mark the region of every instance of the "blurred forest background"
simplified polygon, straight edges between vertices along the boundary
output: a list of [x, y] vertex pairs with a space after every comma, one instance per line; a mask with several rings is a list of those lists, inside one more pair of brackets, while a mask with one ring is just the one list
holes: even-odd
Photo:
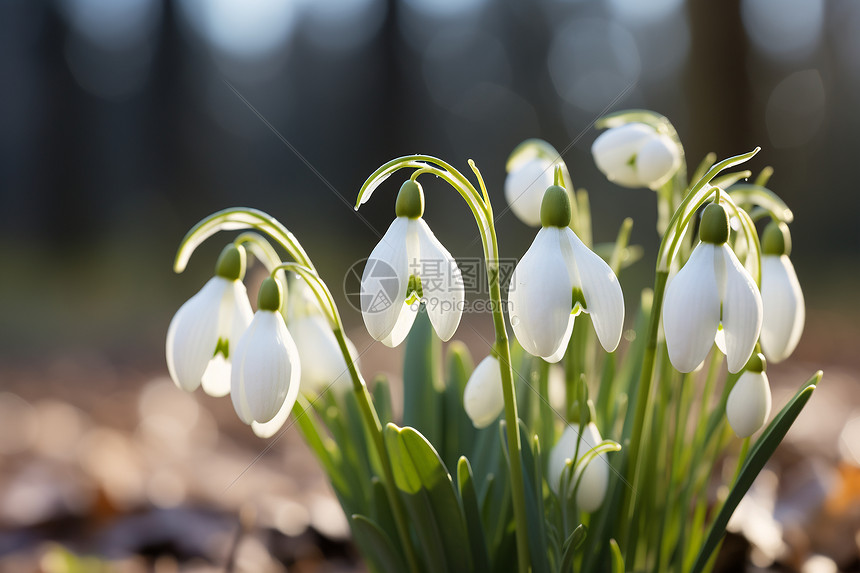
[[[634, 216], [633, 242], [644, 245], [646, 256], [621, 278], [631, 312], [641, 288], [652, 283], [657, 241], [652, 192], [615, 187], [598, 172], [590, 157], [594, 119], [609, 111], [645, 107], [669, 116], [682, 138], [691, 170], [709, 150], [722, 158], [762, 146], [749, 168], [775, 167], [769, 186], [795, 211], [793, 260], [809, 307], [805, 335], [793, 358], [770, 376], [784, 375], [791, 390], [820, 366], [826, 379], [795, 439], [827, 457], [826, 469], [809, 470], [820, 508], [834, 493], [833, 480], [860, 464], [860, 325], [860, 240], [856, 164], [860, 143], [860, 3], [855, 0], [606, 1], [570, 0], [2, 0], [0, 9], [0, 455], [0, 561], [12, 554], [25, 572], [43, 539], [58, 537], [38, 528], [48, 521], [95, 511], [106, 524], [129, 508], [154, 507], [178, 512], [188, 498], [219, 500], [220, 532], [229, 538], [241, 500], [280, 478], [319, 489], [322, 508], [304, 505], [306, 519], [319, 535], [339, 512], [306, 455], [282, 478], [299, 440], [291, 432], [224, 497], [218, 494], [264, 447], [233, 418], [229, 402], [186, 396], [165, 384], [164, 337], [172, 313], [208, 279], [222, 240], [201, 247], [182, 276], [171, 272], [175, 249], [188, 228], [209, 213], [230, 206], [253, 206], [276, 216], [299, 237], [334, 292], [359, 351], [370, 343], [342, 288], [347, 268], [367, 256], [392, 219], [397, 180], [387, 183], [357, 217], [352, 208], [359, 185], [380, 164], [408, 152], [434, 154], [465, 170], [468, 157], [480, 165], [498, 213], [504, 206], [505, 158], [521, 140], [539, 136], [562, 150], [576, 187], [589, 189], [596, 241], [612, 240], [623, 217]], [[427, 222], [456, 258], [481, 256], [474, 221], [456, 193], [428, 181]], [[519, 257], [534, 234], [509, 213], [496, 222], [503, 256]], [[181, 459], [200, 446], [215, 460], [218, 429], [228, 433], [224, 468], [197, 468], [197, 483], [181, 472]], [[400, 352], [375, 345], [362, 360], [365, 374], [400, 371]], [[77, 485], [62, 456], [75, 457], [108, 485]], [[105, 476], [102, 462], [131, 456], [137, 477]], [[853, 523], [840, 565], [857, 563]], [[465, 316], [480, 334], [492, 332], [489, 315]], [[101, 533], [92, 533], [81, 550], [100, 552]], [[127, 499], [116, 492], [126, 478], [140, 487]], [[31, 505], [46, 496], [59, 500], [39, 514]], [[146, 424], [154, 414], [171, 419], [172, 426]], [[477, 357], [487, 352], [461, 328]], [[221, 479], [206, 490], [206, 472]], [[73, 506], [83, 490], [86, 508]]]

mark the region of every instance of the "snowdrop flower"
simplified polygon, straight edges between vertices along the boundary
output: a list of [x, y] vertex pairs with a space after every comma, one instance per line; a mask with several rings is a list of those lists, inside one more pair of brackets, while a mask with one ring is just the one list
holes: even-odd
[[512, 328], [518, 340], [525, 350], [550, 362], [558, 362], [563, 356], [572, 333], [575, 317], [582, 311], [589, 313], [602, 346], [609, 352], [614, 351], [620, 340], [624, 317], [623, 296], [619, 282], [610, 267], [597, 255], [587, 248], [569, 227], [571, 212], [568, 196], [564, 188], [553, 185], [546, 190], [541, 209], [542, 228], [525, 254], [516, 267], [510, 283], [509, 304]]
[[498, 418], [504, 407], [504, 398], [499, 359], [491, 355], [485, 358], [474, 370], [466, 385], [463, 398], [465, 411], [476, 428], [485, 428]]
[[736, 382], [729, 395], [726, 404], [726, 413], [729, 424], [739, 438], [749, 437], [761, 428], [769, 417], [772, 401], [768, 378], [765, 372], [766, 364], [765, 357], [759, 354], [751, 357], [744, 371]]
[[[304, 280], [296, 275], [291, 275], [287, 300], [287, 325], [297, 348], [301, 366], [301, 391], [307, 394], [317, 395], [328, 389], [338, 392], [352, 387], [347, 365], [331, 327], [323, 314], [313, 293]], [[350, 340], [346, 339], [347, 346], [353, 356], [357, 355], [355, 347]]]
[[393, 348], [403, 341], [411, 328], [419, 308], [419, 302], [423, 301], [432, 324], [438, 336], [444, 341], [451, 339], [459, 324], [463, 307], [464, 291], [461, 273], [453, 257], [441, 244], [421, 217], [424, 209], [423, 190], [417, 182], [408, 179], [402, 186], [397, 198], [395, 210], [397, 216], [369, 257], [362, 276], [360, 298], [363, 319], [370, 336]]
[[[246, 331], [239, 340], [234, 355], [234, 365], [231, 375], [231, 396], [235, 410], [242, 421], [247, 424], [263, 425], [277, 419], [282, 424], [296, 400], [300, 384], [300, 364], [296, 347], [280, 312], [282, 297], [282, 286], [275, 279], [268, 277], [263, 281], [258, 299], [258, 309]], [[263, 434], [273, 429], [265, 426]], [[261, 435], [260, 428], [255, 428], [256, 434]]]
[[215, 276], [207, 282], [201, 290], [181, 306], [171, 321], [167, 334], [166, 345], [166, 359], [170, 376], [179, 388], [191, 392], [201, 385], [206, 393], [213, 396], [224, 396], [229, 392], [232, 355], [238, 339], [251, 322], [253, 312], [249, 303], [246, 289], [241, 280], [245, 264], [244, 249], [230, 244], [224, 248], [217, 262]]
[[700, 227], [700, 242], [695, 248], [686, 264], [669, 283], [665, 294], [663, 308], [663, 325], [669, 357], [673, 366], [681, 372], [692, 372], [705, 358], [714, 343], [718, 328], [722, 324], [729, 372], [736, 373], [742, 369], [754, 350], [762, 326], [762, 300], [755, 282], [726, 243], [729, 231], [728, 220], [723, 206], [711, 204], [705, 208]]
[[788, 227], [783, 223], [772, 222], [766, 227], [763, 235], [761, 269], [762, 267], [761, 288], [763, 307], [763, 319], [761, 335], [761, 343], [763, 351], [768, 360], [779, 362], [791, 355], [800, 340], [805, 320], [805, 304], [802, 291], [793, 266], [789, 258], [791, 247], [791, 241]]
[[[295, 342], [301, 364], [301, 388], [303, 392], [316, 395], [328, 389], [337, 392], [350, 389], [352, 385], [346, 362], [327, 320], [323, 315], [312, 314], [290, 321], [289, 325], [290, 331]], [[347, 339], [347, 346], [353, 355], [357, 355], [354, 345]]]
[[[545, 190], [554, 183], [554, 169], [555, 163], [544, 157], [536, 156], [514, 166], [508, 173], [505, 182], [505, 197], [511, 210], [521, 221], [530, 226], [536, 227], [541, 225], [541, 206]], [[562, 163], [562, 168], [567, 172]]]
[[[567, 460], [576, 459], [573, 466], [587, 453], [603, 441], [594, 422], [584, 425], [568, 425], [558, 442], [551, 451], [548, 463], [548, 482], [553, 492], [560, 495], [562, 480]], [[589, 462], [585, 469], [571, 476], [564, 498], [571, 494], [581, 473], [581, 479], [576, 494], [576, 504], [580, 510], [590, 513], [596, 511], [604, 501], [609, 479], [609, 466], [605, 453], [600, 454]]]
[[632, 188], [645, 187], [656, 189], [660, 187], [672, 177], [681, 165], [681, 157], [678, 144], [669, 137], [650, 126], [642, 123], [629, 123], [607, 130], [597, 137], [592, 146], [592, 154], [599, 169], [611, 181], [623, 186]]

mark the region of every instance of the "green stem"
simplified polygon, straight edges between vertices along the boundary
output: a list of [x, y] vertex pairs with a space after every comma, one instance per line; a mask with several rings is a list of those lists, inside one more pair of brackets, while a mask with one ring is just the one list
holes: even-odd
[[[651, 398], [651, 388], [660, 320], [664, 293], [668, 277], [668, 271], [657, 271], [655, 279], [654, 294], [648, 333], [648, 342], [644, 353], [636, 404], [636, 409], [631, 436], [631, 442], [628, 450], [628, 461], [626, 471], [626, 478], [629, 486], [625, 488], [619, 519], [620, 524], [619, 545], [624, 546], [627, 540], [628, 530], [630, 524], [631, 506], [634, 494], [633, 488], [637, 485], [637, 466], [645, 417]], [[632, 548], [627, 547], [628, 555]]]
[[335, 328], [333, 331], [345, 360], [352, 381], [355, 394], [365, 423], [373, 439], [384, 474], [383, 483], [392, 506], [394, 516], [400, 539], [406, 553], [406, 557], [411, 571], [416, 572], [420, 571], [410, 536], [404, 507], [400, 496], [396, 488], [391, 463], [384, 441], [381, 424], [373, 404], [366, 384], [356, 368], [346, 341], [342, 328]]
[[[528, 523], [526, 514], [524, 481], [522, 467], [520, 434], [518, 424], [517, 403], [515, 397], [515, 391], [509, 344], [502, 306], [499, 279], [499, 265], [497, 257], [488, 261], [487, 273], [493, 312], [493, 320], [496, 337], [494, 347], [498, 355], [504, 395], [506, 428], [510, 465], [512, 497], [515, 521], [517, 526], [516, 536], [518, 563], [520, 573], [529, 573], [529, 557], [527, 539]], [[490, 236], [494, 253], [498, 252], [496, 234], [491, 220], [490, 225]]]

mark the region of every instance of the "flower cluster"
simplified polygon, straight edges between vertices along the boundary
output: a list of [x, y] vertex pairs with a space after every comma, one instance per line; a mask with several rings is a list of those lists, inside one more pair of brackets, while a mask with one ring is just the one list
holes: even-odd
[[[215, 276], [195, 295], [180, 307], [169, 326], [166, 343], [167, 366], [171, 377], [179, 388], [191, 392], [201, 386], [206, 393], [215, 397], [230, 395], [238, 417], [260, 437], [271, 437], [284, 425], [296, 401], [300, 390], [308, 394], [318, 394], [328, 387], [341, 388], [346, 370], [346, 364], [330, 328], [301, 279], [293, 280], [289, 305], [290, 313], [285, 313], [284, 287], [279, 279], [270, 276], [263, 280], [258, 297], [258, 310], [253, 312], [242, 280], [245, 270], [245, 249], [240, 245], [230, 244], [224, 248], [216, 266]], [[291, 316], [289, 329], [284, 314]]]
[[[254, 252], [272, 273], [262, 281], [254, 313], [243, 282], [246, 263], [242, 236], [222, 251], [213, 278], [177, 311], [166, 334], [168, 372], [180, 389], [230, 397], [238, 416], [260, 436], [271, 436], [285, 423], [301, 393], [316, 396], [346, 388], [350, 378], [354, 393], [328, 397], [298, 425], [323, 463], [357, 534], [377, 540], [384, 557], [373, 569], [418, 571], [421, 551], [432, 569], [472, 570], [479, 561], [512, 557], [508, 533], [513, 520], [519, 571], [551, 570], [550, 562], [585, 571], [605, 570], [601, 543], [611, 539], [614, 567], [622, 560], [620, 543], [632, 562], [618, 570], [652, 570], [642, 543], [655, 543], [663, 553], [653, 568], [703, 570], [711, 554], [738, 495], [733, 489], [716, 517], [709, 516], [706, 474], [732, 437], [748, 439], [767, 425], [773, 403], [765, 365], [788, 358], [798, 344], [805, 321], [804, 298], [791, 262], [790, 211], [765, 185], [772, 169], [745, 185], [749, 172], [718, 174], [751, 158], [759, 149], [718, 162], [706, 158], [689, 183], [680, 140], [666, 118], [639, 109], [610, 115], [598, 122], [607, 129], [591, 146], [595, 163], [611, 182], [657, 190], [659, 247], [653, 291], [643, 292], [642, 313], [624, 339], [636, 342], [617, 353], [625, 326], [625, 302], [618, 274], [635, 260], [638, 247], [628, 245], [632, 220], [625, 221], [614, 244], [593, 243], [587, 193], [572, 186], [563, 159], [548, 143], [532, 139], [518, 146], [508, 160], [505, 193], [511, 211], [525, 224], [540, 228], [508, 278], [501, 270], [493, 207], [479, 169], [469, 161], [481, 191], [451, 165], [427, 155], [403, 156], [380, 167], [360, 188], [356, 209], [398, 169], [414, 169], [397, 194], [394, 220], [368, 257], [360, 282], [360, 311], [369, 336], [392, 348], [403, 343], [423, 306], [427, 315], [407, 347], [408, 372], [434, 378], [442, 342], [451, 339], [460, 325], [466, 296], [461, 267], [424, 221], [425, 192], [416, 178], [428, 173], [449, 184], [465, 199], [480, 229], [495, 340], [475, 369], [464, 347], [452, 347], [448, 382], [404, 389], [403, 429], [394, 424], [387, 384], [380, 382], [370, 391], [358, 370], [334, 300], [296, 239], [273, 218], [252, 209], [225, 210], [203, 221], [184, 239], [176, 265], [181, 272], [195, 246], [216, 231], [250, 228], [274, 239], [296, 262], [282, 263], [267, 241]], [[748, 485], [805, 403], [815, 383], [811, 381], [770, 424], [752, 450], [744, 443], [733, 488]], [[691, 514], [710, 521], [708, 536], [697, 553], [689, 552], [680, 533]], [[703, 414], [717, 395], [725, 408], [690, 422], [689, 413], [699, 398]], [[605, 504], [611, 508], [587, 519], [587, 540], [577, 539], [576, 522]], [[419, 490], [429, 494], [433, 504], [411, 504]], [[498, 436], [491, 426], [502, 428], [502, 448], [488, 446]], [[489, 512], [496, 532], [487, 532], [481, 516]], [[761, 239], [755, 224], [769, 216]], [[499, 496], [511, 494], [513, 504], [497, 504]], [[701, 396], [689, 386], [704, 379]], [[508, 320], [518, 346], [510, 347]], [[666, 524], [654, 538], [653, 522]], [[376, 520], [381, 506], [387, 518]]]

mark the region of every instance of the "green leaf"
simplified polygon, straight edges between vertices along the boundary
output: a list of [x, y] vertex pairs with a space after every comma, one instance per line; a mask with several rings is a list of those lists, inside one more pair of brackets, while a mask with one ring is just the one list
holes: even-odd
[[693, 573], [701, 572], [724, 535], [726, 526], [733, 512], [765, 464], [770, 458], [811, 396], [822, 376], [820, 371], [808, 380], [804, 385], [768, 426], [756, 442], [740, 472], [737, 479], [720, 511], [711, 526], [706, 539], [699, 552], [692, 568]]
[[353, 514], [352, 519], [353, 531], [355, 535], [357, 544], [366, 554], [368, 559], [379, 573], [385, 573], [395, 571], [407, 571], [407, 568], [400, 554], [395, 547], [390, 538], [375, 522], [363, 515]]
[[790, 223], [794, 220], [793, 212], [789, 208], [786, 203], [773, 192], [765, 187], [755, 184], [740, 184], [732, 186], [728, 191], [733, 201], [739, 205], [756, 205], [766, 210], [774, 220]]
[[393, 424], [387, 424], [384, 433], [386, 446], [392, 462], [395, 484], [402, 494], [420, 542], [428, 570], [435, 572], [451, 571], [455, 572], [472, 570], [473, 562], [464, 513], [452, 483], [451, 477], [436, 451], [426, 438], [412, 427], [399, 428]]
[[467, 458], [462, 456], [458, 461], [457, 468], [458, 486], [462, 505], [464, 512], [475, 568], [475, 573], [490, 572], [489, 556], [487, 551], [485, 535], [481, 519], [472, 471]]
[[406, 342], [403, 379], [404, 402], [403, 425], [415, 428], [432, 443], [441, 443], [441, 427], [442, 398], [440, 393], [444, 388], [441, 370], [441, 342], [434, 332], [425, 308], [422, 304]]
[[393, 410], [389, 382], [387, 377], [383, 375], [377, 375], [372, 386], [372, 392], [373, 402], [377, 410], [380, 422], [383, 426], [389, 422], [393, 422]]
[[610, 545], [612, 557], [612, 573], [625, 573], [625, 565], [623, 557], [618, 544], [615, 539], [610, 539]]
[[587, 529], [583, 524], [579, 524], [564, 542], [561, 566], [559, 570], [562, 573], [569, 573], [571, 572], [575, 555], [586, 539], [587, 535]]

